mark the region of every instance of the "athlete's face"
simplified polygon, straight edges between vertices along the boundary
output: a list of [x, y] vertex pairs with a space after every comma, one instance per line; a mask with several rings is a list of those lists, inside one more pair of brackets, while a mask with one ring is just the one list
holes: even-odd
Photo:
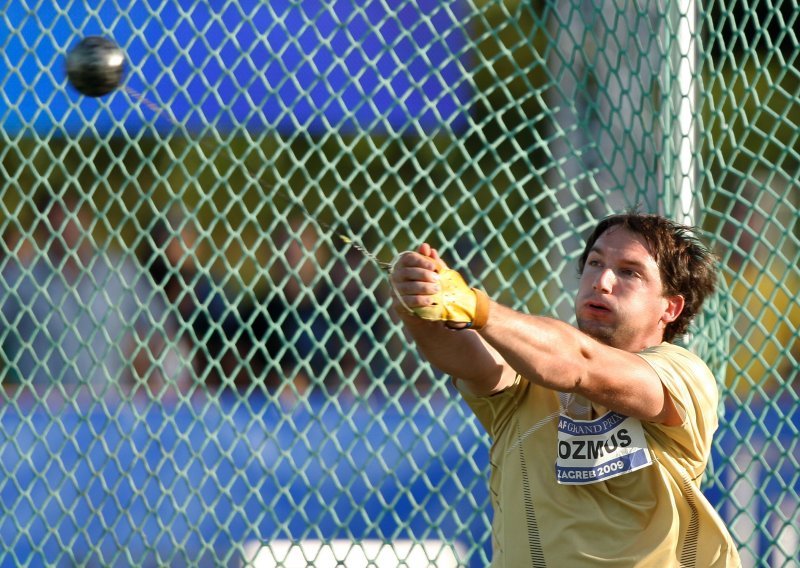
[[666, 325], [678, 316], [683, 306], [683, 300], [680, 296], [665, 297], [658, 267], [643, 238], [637, 234], [618, 226], [612, 226], [599, 237], [589, 253], [581, 276], [576, 304], [577, 321], [579, 329], [605, 344], [630, 351], [637, 351], [661, 343]]

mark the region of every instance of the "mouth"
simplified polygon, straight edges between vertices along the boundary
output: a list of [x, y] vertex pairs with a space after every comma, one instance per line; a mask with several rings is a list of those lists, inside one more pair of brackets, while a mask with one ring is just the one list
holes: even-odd
[[600, 314], [611, 313], [611, 308], [606, 304], [600, 302], [588, 301], [584, 305], [586, 310], [592, 313], [596, 313]]

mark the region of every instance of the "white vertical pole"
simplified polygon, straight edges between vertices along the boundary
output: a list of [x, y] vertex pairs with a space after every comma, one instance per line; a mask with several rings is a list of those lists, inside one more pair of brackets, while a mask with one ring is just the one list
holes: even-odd
[[691, 225], [695, 220], [696, 183], [697, 177], [695, 155], [697, 141], [695, 111], [696, 107], [696, 92], [697, 40], [696, 36], [697, 24], [697, 11], [696, 0], [678, 0], [678, 5], [677, 106], [678, 122], [677, 126], [678, 184], [678, 198], [676, 220]]

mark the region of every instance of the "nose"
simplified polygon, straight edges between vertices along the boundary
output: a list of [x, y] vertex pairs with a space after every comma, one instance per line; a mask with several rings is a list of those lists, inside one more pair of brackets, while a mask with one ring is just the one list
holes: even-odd
[[594, 280], [593, 287], [596, 291], [603, 293], [611, 293], [616, 277], [612, 269], [606, 268], [599, 272]]

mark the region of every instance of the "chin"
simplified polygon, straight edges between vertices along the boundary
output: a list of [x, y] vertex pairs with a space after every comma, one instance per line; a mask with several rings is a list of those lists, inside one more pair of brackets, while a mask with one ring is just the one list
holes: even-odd
[[595, 322], [587, 323], [578, 321], [578, 328], [585, 334], [599, 342], [612, 347], [620, 347], [620, 335], [618, 329], [612, 326], [600, 324]]

